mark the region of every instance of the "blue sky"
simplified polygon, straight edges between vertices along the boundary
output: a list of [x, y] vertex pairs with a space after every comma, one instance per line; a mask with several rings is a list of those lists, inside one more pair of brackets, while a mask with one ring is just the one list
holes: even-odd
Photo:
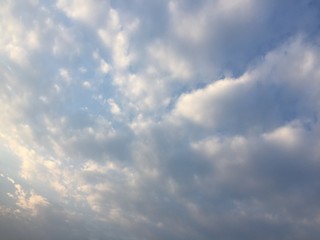
[[320, 5], [316, 0], [277, 1], [273, 0], [202, 0], [198, 1], [96, 0], [2, 0], [0, 6], [0, 229], [3, 240], [31, 239], [108, 240], [189, 240], [281, 239], [285, 240], [318, 239], [320, 219], [319, 190], [320, 174], [320, 33], [319, 29]]

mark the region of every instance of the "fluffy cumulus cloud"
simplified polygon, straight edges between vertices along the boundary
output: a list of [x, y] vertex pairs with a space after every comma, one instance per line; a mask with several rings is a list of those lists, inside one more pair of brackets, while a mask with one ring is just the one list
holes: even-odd
[[3, 0], [0, 9], [0, 156], [0, 230], [2, 238], [8, 240], [33, 239], [134, 240], [191, 239], [208, 240], [263, 239], [316, 239], [319, 235], [320, 213], [319, 196], [320, 168], [320, 35], [319, 28], [320, 4], [314, 0], [280, 1], [231, 0], [171, 1], [54, 0], [46, 1], [29, 0], [25, 1]]

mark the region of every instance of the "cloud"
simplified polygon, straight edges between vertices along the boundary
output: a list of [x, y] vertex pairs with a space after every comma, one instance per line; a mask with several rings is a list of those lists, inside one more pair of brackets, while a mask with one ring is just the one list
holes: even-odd
[[15, 184], [17, 199], [17, 204], [20, 208], [28, 210], [30, 210], [32, 215], [36, 215], [37, 213], [37, 208], [40, 206], [48, 206], [48, 201], [43, 197], [34, 193], [35, 192], [31, 192], [29, 198], [27, 195], [20, 185], [19, 184]]
[[73, 19], [82, 21], [88, 24], [96, 24], [100, 21], [105, 19], [103, 19], [103, 14], [106, 9], [108, 9], [108, 5], [106, 1], [95, 0], [85, 1], [72, 1], [58, 0], [56, 4], [56, 6], [64, 12], [65, 12], [67, 16]]
[[315, 104], [316, 100], [311, 100], [312, 96], [315, 96], [319, 90], [318, 86], [314, 85], [317, 78], [317, 66], [315, 58], [319, 50], [317, 46], [307, 45], [299, 38], [287, 43], [275, 50], [268, 53], [262, 61], [256, 66], [238, 78], [226, 78], [217, 80], [200, 89], [194, 90], [193, 92], [182, 94], [178, 100], [173, 114], [179, 118], [183, 118], [197, 124], [202, 127], [213, 129], [220, 131], [233, 131], [260, 130], [271, 128], [288, 121], [292, 121], [296, 118], [303, 118], [317, 113]]
[[258, 3], [250, 0], [222, 1], [119, 1], [92, 0], [88, 1], [5, 1], [0, 11], [1, 18], [0, 49], [0, 156], [0, 231], [5, 239], [155, 239], [291, 239], [316, 239], [319, 234], [318, 172], [319, 140], [319, 53], [318, 39], [319, 4], [314, 1], [262, 1]]
[[157, 43], [155, 43], [155, 45], [150, 47], [149, 50], [150, 57], [157, 61], [160, 66], [160, 68], [163, 68], [164, 72], [168, 72], [168, 74], [172, 75], [173, 78], [183, 79], [190, 78], [192, 74], [189, 64], [183, 59], [179, 58], [180, 57], [175, 56], [174, 51], [170, 49], [166, 49], [165, 44]]

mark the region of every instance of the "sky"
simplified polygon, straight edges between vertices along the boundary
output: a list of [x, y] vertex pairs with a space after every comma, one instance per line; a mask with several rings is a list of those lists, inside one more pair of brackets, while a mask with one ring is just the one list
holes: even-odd
[[1, 239], [8, 240], [164, 240], [261, 240], [280, 239], [285, 240], [318, 239], [320, 233], [320, 2], [316, 0], [128, 0], [0, 0], [0, 227]]

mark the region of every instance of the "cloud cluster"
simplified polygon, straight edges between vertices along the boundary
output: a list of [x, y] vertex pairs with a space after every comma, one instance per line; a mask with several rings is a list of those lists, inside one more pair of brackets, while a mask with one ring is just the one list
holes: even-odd
[[0, 45], [0, 144], [0, 231], [5, 239], [133, 239], [226, 239], [316, 239], [319, 234], [320, 208], [318, 201], [320, 138], [319, 110], [320, 98], [320, 53], [318, 24], [320, 7], [316, 1], [255, 1], [251, 0], [221, 1], [146, 1], [66, 0], [44, 1], [4, 1], [0, 11], [1, 22]]

